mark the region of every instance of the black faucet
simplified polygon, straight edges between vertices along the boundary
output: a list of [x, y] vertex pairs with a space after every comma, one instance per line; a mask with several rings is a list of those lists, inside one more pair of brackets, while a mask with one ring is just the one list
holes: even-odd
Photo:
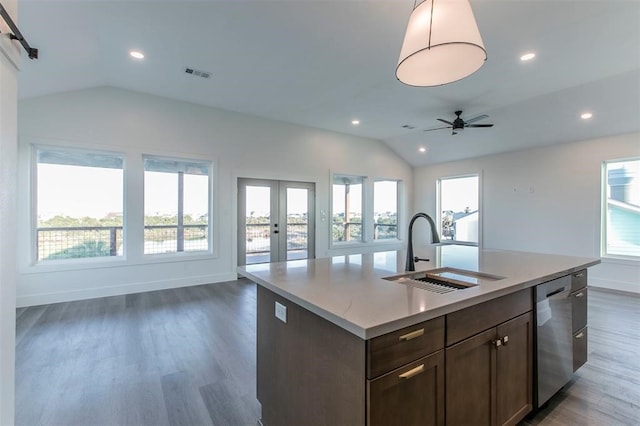
[[412, 234], [413, 225], [416, 219], [420, 217], [425, 218], [429, 222], [431, 229], [432, 244], [440, 243], [440, 241], [436, 227], [435, 223], [430, 216], [425, 213], [416, 213], [412, 218], [409, 225], [408, 236], [408, 242], [406, 262], [405, 271], [415, 271], [415, 262], [422, 260], [428, 261], [428, 259], [421, 259], [417, 257], [414, 257], [413, 251]]

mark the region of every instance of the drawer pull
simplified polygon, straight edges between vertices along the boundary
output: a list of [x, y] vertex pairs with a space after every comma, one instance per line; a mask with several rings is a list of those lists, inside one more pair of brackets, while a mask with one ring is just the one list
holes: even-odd
[[424, 328], [421, 328], [421, 329], [411, 332], [401, 336], [399, 336], [399, 340], [402, 341], [407, 341], [421, 336], [424, 335]]
[[424, 372], [424, 364], [422, 364], [398, 376], [399, 379], [408, 379], [417, 375]]
[[584, 297], [584, 293], [582, 292], [578, 293], [574, 296], [577, 298], [579, 298]]
[[581, 278], [585, 275], [584, 274], [583, 272], [578, 272], [580, 273], [576, 273], [574, 276], [577, 278]]
[[584, 332], [582, 332], [578, 333], [575, 337], [576, 339], [580, 339], [584, 337]]

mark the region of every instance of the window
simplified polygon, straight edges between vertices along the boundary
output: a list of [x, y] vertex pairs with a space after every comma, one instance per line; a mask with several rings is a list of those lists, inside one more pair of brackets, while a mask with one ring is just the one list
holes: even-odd
[[374, 203], [374, 239], [379, 240], [398, 239], [398, 220], [397, 216], [398, 210], [398, 182], [394, 180], [379, 180], [374, 182], [374, 189], [373, 193]]
[[37, 216], [36, 237], [36, 261], [101, 257], [123, 256], [123, 157], [119, 155], [75, 150], [37, 148], [36, 153], [36, 212]]
[[627, 159], [623, 160], [605, 162], [603, 166], [603, 237], [602, 249], [604, 256], [640, 258], [640, 159]]
[[210, 203], [210, 163], [192, 160], [172, 159], [145, 157], [144, 162], [144, 254], [150, 254], [205, 251], [210, 249], [209, 229]]
[[440, 238], [443, 243], [449, 242], [466, 243], [477, 245], [479, 240], [479, 174], [459, 177], [438, 179], [438, 203], [440, 215], [439, 225], [440, 229]]
[[359, 176], [334, 175], [333, 179], [332, 218], [332, 242], [345, 242], [349, 241], [362, 242], [363, 240], [362, 214], [363, 208], [363, 186], [364, 178]]

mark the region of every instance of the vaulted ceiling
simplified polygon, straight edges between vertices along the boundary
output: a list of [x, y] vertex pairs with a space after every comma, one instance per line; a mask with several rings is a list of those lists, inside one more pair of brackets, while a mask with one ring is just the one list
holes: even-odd
[[[40, 59], [26, 60], [19, 78], [19, 99], [99, 86], [112, 86], [291, 123], [382, 140], [414, 166], [545, 145], [640, 131], [640, 0], [471, 0], [472, 7], [489, 57], [480, 71], [458, 82], [434, 88], [409, 88], [395, 79], [395, 69], [408, 18], [414, 5], [412, 0], [236, 0], [148, 0], [126, 1], [82, 0], [19, 0], [19, 27], [31, 45], [40, 49]], [[466, 129], [454, 137], [449, 130], [422, 131], [442, 125], [436, 118], [453, 120], [455, 110], [463, 110], [463, 118], [487, 113], [494, 128]], [[212, 73], [208, 80], [184, 73], [187, 67]], [[144, 60], [133, 60], [127, 53], [133, 48], [145, 52]], [[519, 56], [533, 50], [537, 55], [533, 61], [521, 62]], [[581, 112], [593, 112], [591, 120], [580, 120]]]

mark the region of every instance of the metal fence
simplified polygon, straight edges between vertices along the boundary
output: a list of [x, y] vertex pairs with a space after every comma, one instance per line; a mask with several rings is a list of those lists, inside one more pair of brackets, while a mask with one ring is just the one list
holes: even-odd
[[[45, 260], [98, 257], [123, 256], [123, 226], [111, 226], [109, 227], [49, 227], [37, 228], [37, 261]], [[167, 253], [185, 251], [202, 251], [208, 249], [208, 225], [201, 225], [184, 225], [180, 228], [176, 225], [157, 225], [145, 226], [144, 235], [145, 246], [144, 254]]]
[[[362, 240], [362, 222], [333, 222], [333, 241], [358, 241]], [[382, 224], [374, 223], [374, 239], [378, 240], [381, 239], [397, 239], [398, 237], [397, 224]]]
[[[246, 254], [252, 254], [269, 253], [271, 244], [271, 224], [262, 224], [246, 224], [245, 232], [246, 236]], [[287, 251], [306, 249], [308, 244], [308, 225], [305, 221], [304, 223], [288, 223], [286, 231], [287, 239]]]

